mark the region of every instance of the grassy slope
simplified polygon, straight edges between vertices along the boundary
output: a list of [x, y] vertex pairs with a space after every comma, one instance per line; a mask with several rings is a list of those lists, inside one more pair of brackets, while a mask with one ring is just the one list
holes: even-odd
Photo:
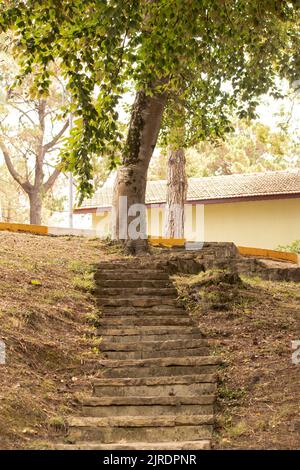
[[220, 371], [218, 422], [219, 426], [215, 438], [215, 448], [242, 449], [299, 449], [300, 445], [299, 420], [300, 416], [300, 365], [293, 365], [291, 359], [291, 341], [300, 339], [300, 285], [294, 283], [263, 281], [259, 279], [243, 278], [244, 285], [232, 285], [221, 282], [203, 287], [196, 286], [205, 276], [218, 278], [218, 272], [191, 277], [177, 277], [177, 283], [183, 297], [189, 306], [193, 310], [202, 330], [212, 341], [215, 352], [224, 359], [225, 365]]
[[[75, 396], [89, 386], [91, 376], [97, 375], [97, 345], [92, 336], [94, 322], [97, 312], [90, 292], [93, 264], [105, 259], [117, 257], [101, 241], [67, 237], [57, 238], [0, 232], [0, 323], [0, 338], [7, 344], [7, 365], [0, 365], [0, 449], [13, 448], [45, 447], [63, 431], [64, 418], [76, 404]], [[196, 277], [177, 278], [179, 286], [185, 297], [187, 292], [193, 292], [196, 301], [187, 300], [190, 306], [195, 307], [201, 328], [213, 341], [215, 353], [222, 355], [227, 365], [219, 372], [221, 377], [218, 418], [219, 426], [214, 444], [218, 448], [299, 448], [299, 432], [293, 429], [293, 424], [300, 416], [300, 366], [291, 365], [291, 340], [300, 338], [300, 284], [267, 282], [256, 279], [244, 279], [246, 287], [223, 285], [202, 290], [201, 297], [195, 284], [200, 280]], [[213, 305], [221, 306], [221, 310], [214, 310]]]
[[97, 312], [89, 291], [92, 286], [92, 274], [93, 264], [112, 256], [100, 241], [86, 239], [66, 237], [57, 238], [0, 232], [0, 325], [0, 339], [5, 340], [7, 351], [7, 365], [0, 365], [0, 449], [28, 447], [37, 439], [46, 441], [62, 430], [64, 417], [70, 410], [74, 403], [74, 393], [89, 385], [88, 376], [96, 373], [95, 362], [97, 355], [95, 341], [91, 336], [93, 319]]

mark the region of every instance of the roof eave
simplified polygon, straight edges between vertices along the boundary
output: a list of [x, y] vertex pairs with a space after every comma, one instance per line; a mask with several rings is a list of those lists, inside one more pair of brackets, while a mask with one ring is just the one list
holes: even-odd
[[[231, 203], [253, 201], [267, 200], [286, 199], [300, 198], [300, 191], [296, 193], [286, 193], [266, 194], [262, 195], [242, 196], [232, 196], [219, 198], [201, 199], [188, 199], [186, 203], [193, 204], [214, 204]], [[84, 213], [94, 213], [98, 212], [100, 213], [110, 211], [112, 206], [92, 206], [88, 207], [84, 207], [74, 208], [73, 213], [77, 214]], [[163, 207], [165, 204], [165, 200], [160, 202], [146, 203], [146, 206], [157, 207]]]

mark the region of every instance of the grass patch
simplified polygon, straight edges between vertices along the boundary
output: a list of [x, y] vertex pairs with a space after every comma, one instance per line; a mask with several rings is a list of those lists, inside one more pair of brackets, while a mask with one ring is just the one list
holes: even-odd
[[52, 237], [0, 232], [0, 263], [1, 267], [0, 288], [1, 304], [0, 308], [1, 328], [1, 339], [6, 343], [7, 361], [5, 365], [0, 365], [0, 449], [49, 448], [64, 430], [63, 423], [67, 415], [71, 414], [74, 407], [74, 393], [90, 386], [90, 378], [96, 371], [95, 365], [99, 354], [98, 339], [93, 340], [93, 332], [96, 325], [97, 309], [93, 297], [89, 294], [93, 288], [93, 274], [96, 264], [102, 260], [113, 259], [113, 255], [108, 255], [105, 244], [99, 240], [92, 240], [76, 237]]
[[183, 300], [198, 321], [200, 328], [207, 337], [214, 339], [214, 348], [227, 366], [219, 369], [220, 383], [218, 395], [217, 418], [218, 426], [213, 447], [220, 449], [298, 449], [300, 437], [296, 423], [300, 412], [300, 367], [292, 364], [291, 357], [292, 352], [291, 345], [292, 340], [300, 339], [300, 283], [262, 280], [258, 277], [253, 278], [243, 276], [235, 283], [218, 271], [210, 271], [196, 276], [175, 277], [175, 282]]

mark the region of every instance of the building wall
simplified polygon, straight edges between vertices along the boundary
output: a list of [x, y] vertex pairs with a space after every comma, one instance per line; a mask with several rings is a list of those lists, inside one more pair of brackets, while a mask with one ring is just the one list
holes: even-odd
[[[199, 240], [203, 241], [204, 235], [204, 231], [203, 229], [204, 225], [203, 221], [204, 215], [204, 206], [200, 205], [187, 205], [186, 210], [185, 233], [185, 238], [190, 241], [197, 241]], [[164, 236], [164, 208], [155, 206], [147, 209], [147, 218], [148, 234], [154, 237], [160, 237]], [[102, 213], [98, 212], [92, 214], [92, 228], [96, 230], [99, 237], [108, 237], [111, 233], [111, 213], [107, 211]]]
[[294, 199], [285, 199], [218, 204], [209, 204], [205, 206], [205, 241], [233, 241], [236, 245], [260, 248], [276, 249], [280, 245], [288, 244], [295, 240], [300, 238], [300, 198]]
[[96, 230], [97, 236], [105, 238], [111, 234], [111, 215], [110, 211], [106, 211], [101, 213], [100, 212], [94, 213], [92, 215], [92, 228]]
[[[280, 245], [288, 244], [295, 240], [300, 238], [300, 198], [296, 199], [289, 199], [227, 203], [220, 204], [194, 205], [187, 205], [186, 210], [185, 239], [193, 241], [208, 241], [233, 242], [237, 245], [261, 248], [275, 249]], [[154, 236], [164, 236], [164, 209], [159, 207], [148, 208], [148, 234]], [[110, 235], [110, 211], [102, 214], [93, 214], [93, 226], [99, 235], [104, 237]]]

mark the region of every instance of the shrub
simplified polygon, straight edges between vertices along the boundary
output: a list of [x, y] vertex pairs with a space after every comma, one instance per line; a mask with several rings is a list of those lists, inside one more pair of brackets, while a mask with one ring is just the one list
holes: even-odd
[[281, 245], [276, 248], [280, 251], [291, 252], [300, 254], [300, 239], [292, 242], [291, 244], [283, 246]]

